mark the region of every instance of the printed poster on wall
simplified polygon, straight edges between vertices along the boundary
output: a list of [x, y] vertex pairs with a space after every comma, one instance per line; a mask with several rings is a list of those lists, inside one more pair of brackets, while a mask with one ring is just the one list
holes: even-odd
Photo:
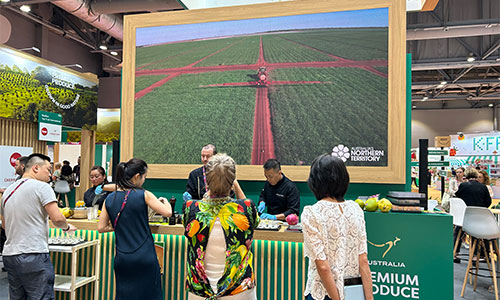
[[42, 110], [62, 114], [63, 125], [80, 128], [90, 128], [97, 124], [97, 96], [98, 82], [96, 76], [79, 73], [5, 46], [0, 46], [0, 117], [11, 118], [33, 122], [37, 121], [37, 111]]
[[15, 181], [17, 176], [15, 170], [15, 163], [18, 158], [22, 156], [27, 156], [33, 153], [33, 147], [26, 147], [4, 146], [0, 146], [0, 188], [6, 188]]

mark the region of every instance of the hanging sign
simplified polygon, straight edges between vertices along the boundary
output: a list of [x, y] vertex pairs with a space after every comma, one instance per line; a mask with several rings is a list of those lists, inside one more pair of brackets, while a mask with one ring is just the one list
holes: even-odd
[[488, 133], [474, 134], [469, 134], [451, 135], [452, 148], [456, 150], [456, 155], [459, 156], [484, 155], [497, 155], [500, 151], [500, 132], [492, 132]]
[[42, 141], [61, 142], [62, 122], [62, 116], [61, 114], [43, 111], [38, 111], [38, 116], [39, 132], [38, 139]]

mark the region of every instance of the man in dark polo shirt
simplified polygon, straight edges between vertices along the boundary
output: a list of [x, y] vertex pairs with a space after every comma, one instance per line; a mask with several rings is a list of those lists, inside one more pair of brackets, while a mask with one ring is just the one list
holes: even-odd
[[[261, 217], [262, 219], [279, 220], [284, 220], [290, 214], [294, 214], [299, 215], [300, 207], [300, 195], [298, 190], [294, 183], [283, 174], [279, 161], [275, 159], [268, 159], [264, 165], [264, 174], [267, 180], [261, 193], [260, 196], [258, 208], [259, 213], [262, 213]], [[267, 206], [267, 213], [263, 213], [263, 211]]]

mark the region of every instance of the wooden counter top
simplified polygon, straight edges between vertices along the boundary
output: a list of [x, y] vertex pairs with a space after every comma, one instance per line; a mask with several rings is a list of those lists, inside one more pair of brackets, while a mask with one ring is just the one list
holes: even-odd
[[[302, 233], [292, 232], [285, 231], [286, 227], [282, 225], [280, 231], [255, 230], [254, 235], [254, 239], [257, 240], [285, 241], [290, 242], [303, 242], [303, 237]], [[156, 224], [152, 223], [150, 227], [153, 234], [184, 235], [184, 229], [182, 225], [170, 225]], [[84, 219], [73, 219], [69, 218], [68, 222], [75, 226], [80, 230], [92, 230], [97, 231], [97, 226], [98, 220], [92, 221]], [[50, 221], [50, 227], [54, 228], [53, 224]]]

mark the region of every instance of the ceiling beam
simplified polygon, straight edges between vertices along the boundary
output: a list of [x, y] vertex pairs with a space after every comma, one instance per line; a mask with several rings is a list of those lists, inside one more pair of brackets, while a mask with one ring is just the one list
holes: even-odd
[[500, 66], [500, 61], [493, 60], [489, 60], [469, 62], [465, 60], [452, 62], [451, 61], [447, 62], [443, 62], [421, 63], [412, 63], [412, 71], [436, 70], [437, 69], [454, 69], [471, 68], [469, 67], [476, 68], [481, 67]]
[[[492, 80], [490, 79], [487, 79], [483, 80], [468, 80], [460, 81], [460, 83], [456, 83], [452, 84], [451, 83], [447, 84], [449, 89], [458, 88], [474, 88], [478, 86], [487, 85], [495, 85], [499, 83], [500, 83], [500, 81], [496, 79]], [[413, 82], [412, 85], [412, 90], [428, 89], [429, 88], [435, 87], [441, 83], [439, 82]]]
[[409, 41], [418, 40], [441, 39], [462, 37], [479, 36], [496, 35], [500, 34], [500, 25], [497, 19], [496, 23], [490, 23], [476, 24], [453, 26], [443, 26], [427, 28], [420, 28], [408, 29], [406, 35], [406, 40]]

